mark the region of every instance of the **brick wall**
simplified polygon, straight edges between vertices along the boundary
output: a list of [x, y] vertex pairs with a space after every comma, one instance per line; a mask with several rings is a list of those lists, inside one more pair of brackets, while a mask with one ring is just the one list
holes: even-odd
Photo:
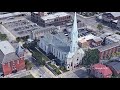
[[13, 70], [18, 70], [16, 71], [23, 70], [25, 67], [25, 62], [23, 57], [22, 59], [18, 60], [12, 61], [9, 63], [4, 64], [2, 65], [4, 74], [5, 75], [11, 74]]
[[112, 54], [117, 52], [118, 51], [118, 47], [114, 47], [116, 48], [112, 48], [108, 50], [101, 52], [99, 52], [100, 61], [102, 59], [107, 59], [107, 57], [112, 55]]

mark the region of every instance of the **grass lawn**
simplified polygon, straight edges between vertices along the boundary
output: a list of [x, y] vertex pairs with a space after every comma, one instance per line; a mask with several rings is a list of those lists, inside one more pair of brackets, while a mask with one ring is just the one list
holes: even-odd
[[40, 65], [45, 65], [45, 62], [49, 60], [47, 57], [37, 50], [35, 49], [33, 50], [32, 51], [33, 58], [34, 56], [38, 61], [38, 63], [42, 64]]
[[60, 67], [59, 69], [63, 72], [65, 72], [70, 71], [65, 68], [66, 67], [63, 68]]
[[20, 77], [23, 78], [35, 78], [31, 75], [26, 75], [28, 76]]
[[58, 68], [56, 66], [51, 64], [52, 63], [48, 63], [48, 65], [54, 69]]
[[53, 68], [53, 69], [58, 75], [61, 74], [60, 69], [59, 71], [59, 67], [58, 69], [55, 65], [53, 65], [50, 63], [48, 63], [49, 66]]

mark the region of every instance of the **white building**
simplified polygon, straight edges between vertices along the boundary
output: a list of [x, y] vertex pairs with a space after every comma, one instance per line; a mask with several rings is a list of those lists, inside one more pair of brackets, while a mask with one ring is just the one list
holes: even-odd
[[65, 65], [66, 69], [68, 70], [72, 70], [82, 62], [82, 59], [84, 55], [84, 51], [80, 48], [78, 46], [78, 34], [77, 25], [76, 12], [75, 15], [74, 20], [73, 27], [71, 32], [72, 33], [67, 36], [63, 33], [51, 34], [47, 34], [43, 37], [40, 39], [39, 46], [41, 49], [47, 53], [51, 53], [56, 57], [59, 59], [60, 63], [63, 63], [61, 64]]

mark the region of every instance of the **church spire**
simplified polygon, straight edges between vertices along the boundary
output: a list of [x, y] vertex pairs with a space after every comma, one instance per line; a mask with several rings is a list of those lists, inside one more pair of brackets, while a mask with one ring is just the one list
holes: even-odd
[[75, 12], [73, 25], [72, 32], [76, 32], [78, 35], [77, 24], [76, 12]]
[[72, 29], [71, 34], [71, 41], [70, 52], [74, 52], [77, 51], [78, 47], [78, 31], [77, 24], [76, 11], [75, 13], [74, 20]]

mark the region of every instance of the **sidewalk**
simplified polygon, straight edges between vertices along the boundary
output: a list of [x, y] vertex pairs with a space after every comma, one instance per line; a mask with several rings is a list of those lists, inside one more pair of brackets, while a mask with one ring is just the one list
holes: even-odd
[[35, 78], [41, 78], [39, 77], [39, 73], [37, 73], [37, 71], [30, 70], [30, 72], [33, 76]]
[[75, 68], [75, 69], [64, 73], [57, 76], [57, 78], [62, 78], [66, 75], [68, 75], [75, 72], [76, 71], [81, 69], [82, 70], [86, 70], [86, 68], [84, 67], [80, 67], [82, 68]]
[[46, 72], [50, 74], [52, 78], [56, 78], [56, 77], [49, 69], [44, 66], [43, 68], [47, 71]]
[[5, 76], [2, 78], [20, 78], [25, 76], [30, 75], [30, 72], [25, 70], [22, 70], [16, 73], [13, 73]]

